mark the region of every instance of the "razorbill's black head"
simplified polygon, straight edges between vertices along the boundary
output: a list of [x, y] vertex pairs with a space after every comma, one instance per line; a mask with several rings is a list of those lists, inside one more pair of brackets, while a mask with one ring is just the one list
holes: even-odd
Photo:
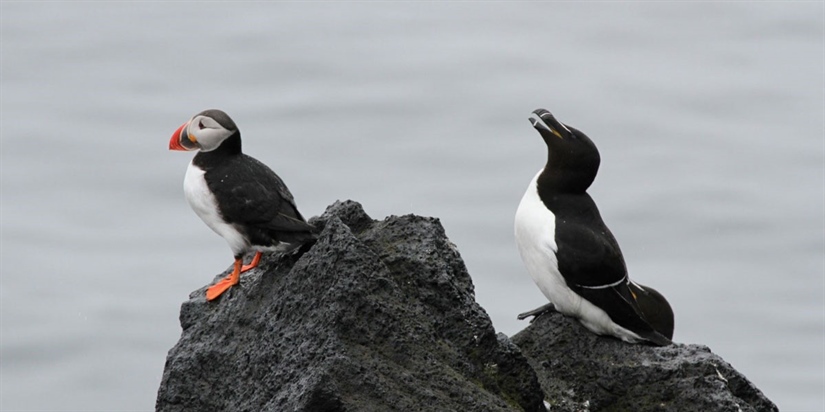
[[[586, 192], [598, 172], [600, 157], [595, 145], [583, 132], [559, 122], [548, 110], [538, 109], [530, 119], [531, 123], [541, 135], [547, 147], [547, 163], [532, 179], [519, 205], [515, 219], [515, 235], [518, 248], [528, 272], [555, 310], [578, 319], [588, 329], [598, 334], [614, 336], [629, 342], [645, 341], [658, 345], [669, 345], [672, 334], [672, 311], [662, 296], [630, 282], [619, 245], [603, 221], [593, 200]], [[522, 314], [519, 318], [540, 314], [540, 310]]]
[[587, 135], [576, 129], [560, 122], [548, 111], [544, 109], [538, 109], [533, 112], [536, 116], [530, 118], [531, 124], [539, 132], [547, 147], [548, 151], [547, 161], [542, 178], [542, 185], [557, 192], [578, 193], [585, 192], [595, 179], [600, 163], [600, 155], [595, 145]]
[[[306, 222], [298, 210], [292, 195], [284, 183], [270, 168], [253, 158], [242, 153], [240, 132], [234, 121], [223, 111], [211, 109], [198, 113], [174, 132], [169, 143], [169, 150], [199, 150], [187, 169], [184, 181], [184, 191], [188, 202], [199, 217], [214, 231], [222, 236], [228, 243], [235, 258], [233, 272], [227, 277], [209, 288], [206, 295], [208, 300], [213, 300], [240, 281], [240, 273], [256, 267], [260, 260], [262, 251], [291, 251], [315, 239], [314, 228]], [[249, 265], [242, 265], [244, 255], [254, 251], [255, 255]]]

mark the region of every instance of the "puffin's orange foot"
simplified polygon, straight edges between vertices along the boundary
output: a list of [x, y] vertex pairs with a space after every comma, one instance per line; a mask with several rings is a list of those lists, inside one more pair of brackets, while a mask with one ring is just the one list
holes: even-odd
[[247, 265], [243, 265], [240, 270], [241, 273], [245, 272], [258, 266], [259, 263], [261, 259], [262, 254], [263, 253], [258, 251], [254, 256], [251, 262]]
[[206, 297], [207, 301], [211, 301], [217, 298], [233, 286], [240, 283], [240, 274], [242, 265], [242, 261], [240, 257], [237, 257], [234, 263], [233, 272], [229, 275], [208, 288], [206, 292]]
[[239, 282], [232, 282], [231, 275], [227, 277], [222, 279], [217, 283], [209, 287], [206, 292], [206, 298], [208, 302], [217, 298], [233, 286]]

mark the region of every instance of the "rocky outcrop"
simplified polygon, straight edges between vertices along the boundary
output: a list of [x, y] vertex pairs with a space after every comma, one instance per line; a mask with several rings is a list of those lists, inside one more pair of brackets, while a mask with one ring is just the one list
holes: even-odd
[[614, 339], [595, 336], [574, 321], [557, 314], [545, 314], [511, 339], [496, 333], [486, 312], [475, 302], [472, 281], [455, 246], [447, 238], [438, 219], [408, 215], [376, 221], [367, 216], [359, 204], [351, 201], [333, 203], [322, 216], [311, 220], [322, 230], [315, 245], [290, 255], [266, 254], [258, 269], [242, 274], [241, 282], [212, 303], [204, 300], [205, 287], [192, 293], [181, 309], [182, 336], [168, 355], [156, 403], [156, 411], [309, 411], [545, 411], [766, 411], [776, 411], [776, 407], [731, 366], [701, 345], [676, 345], [662, 348], [627, 344]]
[[697, 412], [701, 411], [730, 412], [751, 412], [778, 411], [777, 407], [740, 373], [705, 346], [679, 344], [663, 347], [627, 344], [617, 339], [601, 337], [591, 333], [579, 323], [558, 313], [550, 313], [537, 317], [529, 327], [514, 336], [512, 340], [529, 360], [537, 374], [552, 411], [650, 411]]
[[530, 365], [506, 336], [497, 335], [486, 312], [475, 302], [472, 280], [454, 245], [449, 242], [438, 219], [408, 215], [374, 222], [356, 202], [337, 202], [313, 223], [324, 227], [316, 244], [302, 255], [268, 256], [259, 269], [242, 274], [242, 282], [216, 301], [206, 302], [203, 289], [194, 292], [181, 308], [180, 320], [183, 331], [180, 340], [169, 352], [156, 404], [157, 411], [501, 411], [544, 411], [541, 390]]

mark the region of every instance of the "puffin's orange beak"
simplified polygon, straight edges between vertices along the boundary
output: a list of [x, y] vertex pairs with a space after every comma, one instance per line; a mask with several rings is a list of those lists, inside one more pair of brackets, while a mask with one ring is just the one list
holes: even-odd
[[[177, 129], [173, 134], [169, 142], [169, 150], [183, 151], [190, 150], [183, 146], [181, 143], [182, 134], [186, 134], [185, 130], [189, 123], [190, 122], [186, 122]], [[187, 139], [188, 142], [188, 136]]]

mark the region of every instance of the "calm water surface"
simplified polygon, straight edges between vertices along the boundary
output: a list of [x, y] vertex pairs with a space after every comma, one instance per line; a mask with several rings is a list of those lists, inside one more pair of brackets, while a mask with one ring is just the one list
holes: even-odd
[[243, 131], [245, 150], [274, 168], [286, 180], [305, 216], [317, 215], [338, 198], [359, 200], [373, 217], [411, 213], [439, 217], [466, 260], [476, 286], [477, 297], [501, 332], [512, 335], [526, 326], [515, 314], [545, 303], [521, 264], [512, 236], [512, 217], [529, 180], [544, 162], [544, 145], [526, 119], [534, 108], [543, 107], [590, 135], [602, 153], [602, 167], [591, 193], [623, 249], [632, 277], [665, 293], [675, 309], [677, 342], [706, 344], [741, 371], [785, 411], [825, 410], [825, 128], [824, 5], [816, 2], [702, 3], [402, 3], [301, 4], [158, 2], [0, 3], [2, 243], [0, 408], [4, 410], [152, 411], [167, 351], [179, 338], [178, 305], [232, 262], [226, 243], [201, 223], [183, 200], [182, 178], [191, 155], [166, 150], [169, 135], [194, 113], [210, 107], [227, 110]]

